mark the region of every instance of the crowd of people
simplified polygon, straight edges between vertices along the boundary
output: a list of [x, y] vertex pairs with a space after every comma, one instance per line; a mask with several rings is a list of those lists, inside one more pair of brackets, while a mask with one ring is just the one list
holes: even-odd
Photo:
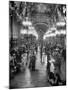
[[[60, 48], [57, 46], [53, 48], [48, 50], [47, 52], [45, 47], [44, 50], [44, 52], [42, 52], [42, 61], [40, 61], [42, 65], [43, 64], [45, 63], [47, 66], [48, 81], [52, 86], [55, 85], [53, 86], [58, 85], [65, 85], [66, 83], [66, 49], [64, 48]], [[35, 71], [36, 70], [35, 66], [36, 68], [35, 64], [36, 66], [36, 61], [37, 57], [36, 59], [37, 54], [37, 50], [30, 51], [32, 50], [26, 51], [26, 48], [22, 47], [22, 51], [20, 48], [17, 48], [10, 50], [10, 63], [9, 61], [10, 65], [10, 79], [12, 79], [15, 75], [16, 73], [20, 72], [24, 72], [26, 68], [28, 68], [32, 71]]]
[[[10, 60], [9, 64], [10, 70], [10, 79], [13, 78], [16, 73], [25, 71], [26, 68], [30, 68], [30, 70], [35, 70], [35, 65], [36, 57], [34, 52], [30, 50], [29, 51], [24, 47], [21, 48], [23, 49], [16, 47], [10, 50], [10, 54], [9, 58]], [[35, 52], [36, 52], [36, 51], [35, 50]]]
[[[56, 46], [55, 50], [53, 50], [50, 54], [49, 52], [48, 59], [47, 71], [48, 73], [48, 80], [51, 85], [66, 85], [66, 49], [62, 48], [61, 49], [57, 47]], [[63, 55], [63, 53], [64, 53], [64, 54]]]

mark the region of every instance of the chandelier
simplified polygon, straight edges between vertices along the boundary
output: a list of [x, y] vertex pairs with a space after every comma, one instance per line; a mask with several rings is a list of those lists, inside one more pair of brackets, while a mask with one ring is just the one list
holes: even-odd
[[32, 25], [32, 23], [27, 16], [26, 18], [25, 16], [25, 20], [23, 22], [22, 20], [22, 25], [27, 26], [28, 26], [28, 27]]

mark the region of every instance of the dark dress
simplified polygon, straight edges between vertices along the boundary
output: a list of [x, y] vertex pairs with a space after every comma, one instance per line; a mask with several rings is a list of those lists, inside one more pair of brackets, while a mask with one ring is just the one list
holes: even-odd
[[29, 67], [33, 72], [35, 69], [35, 65], [36, 59], [35, 55], [34, 55], [30, 57], [30, 63]]

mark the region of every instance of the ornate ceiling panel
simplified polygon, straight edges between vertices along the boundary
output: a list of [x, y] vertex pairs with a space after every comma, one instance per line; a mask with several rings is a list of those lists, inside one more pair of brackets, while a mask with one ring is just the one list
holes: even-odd
[[28, 18], [31, 22], [32, 24], [38, 32], [40, 35], [41, 33], [41, 37], [44, 33], [46, 33], [47, 30], [49, 30], [47, 29], [51, 27], [59, 21], [63, 21], [61, 20], [62, 18], [64, 22], [66, 15], [66, 10], [65, 12], [66, 6], [67, 5], [54, 4], [40, 3], [25, 2], [15, 2], [11, 1], [9, 4], [9, 8], [10, 12], [9, 10], [10, 14], [10, 18], [13, 17], [17, 19], [15, 19], [19, 24], [20, 22], [22, 26], [23, 19], [24, 21], [27, 16]]

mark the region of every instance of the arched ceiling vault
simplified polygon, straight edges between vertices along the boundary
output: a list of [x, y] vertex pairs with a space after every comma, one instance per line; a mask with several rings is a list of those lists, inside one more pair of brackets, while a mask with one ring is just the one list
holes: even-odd
[[49, 26], [47, 25], [49, 24], [43, 23], [35, 23], [34, 26], [39, 35], [43, 36], [43, 34], [47, 32]]
[[[33, 25], [33, 26], [38, 33], [41, 38], [45, 32], [46, 33], [48, 29], [52, 26], [53, 23], [54, 25], [54, 21], [57, 21], [55, 22], [60, 21], [60, 17], [63, 16], [61, 19], [64, 17], [66, 17], [66, 13], [62, 12], [64, 11], [63, 8], [64, 7], [67, 5], [53, 4], [47, 4], [43, 3], [45, 4], [41, 3], [42, 4], [38, 3], [33, 3], [25, 2], [27, 3], [23, 2], [18, 3], [14, 1], [12, 3], [12, 0], [9, 4], [9, 10], [10, 14], [9, 12], [10, 17], [12, 17], [16, 18], [16, 21], [20, 23], [22, 23], [23, 19], [26, 17], [30, 18]], [[12, 21], [12, 18], [9, 19]]]

